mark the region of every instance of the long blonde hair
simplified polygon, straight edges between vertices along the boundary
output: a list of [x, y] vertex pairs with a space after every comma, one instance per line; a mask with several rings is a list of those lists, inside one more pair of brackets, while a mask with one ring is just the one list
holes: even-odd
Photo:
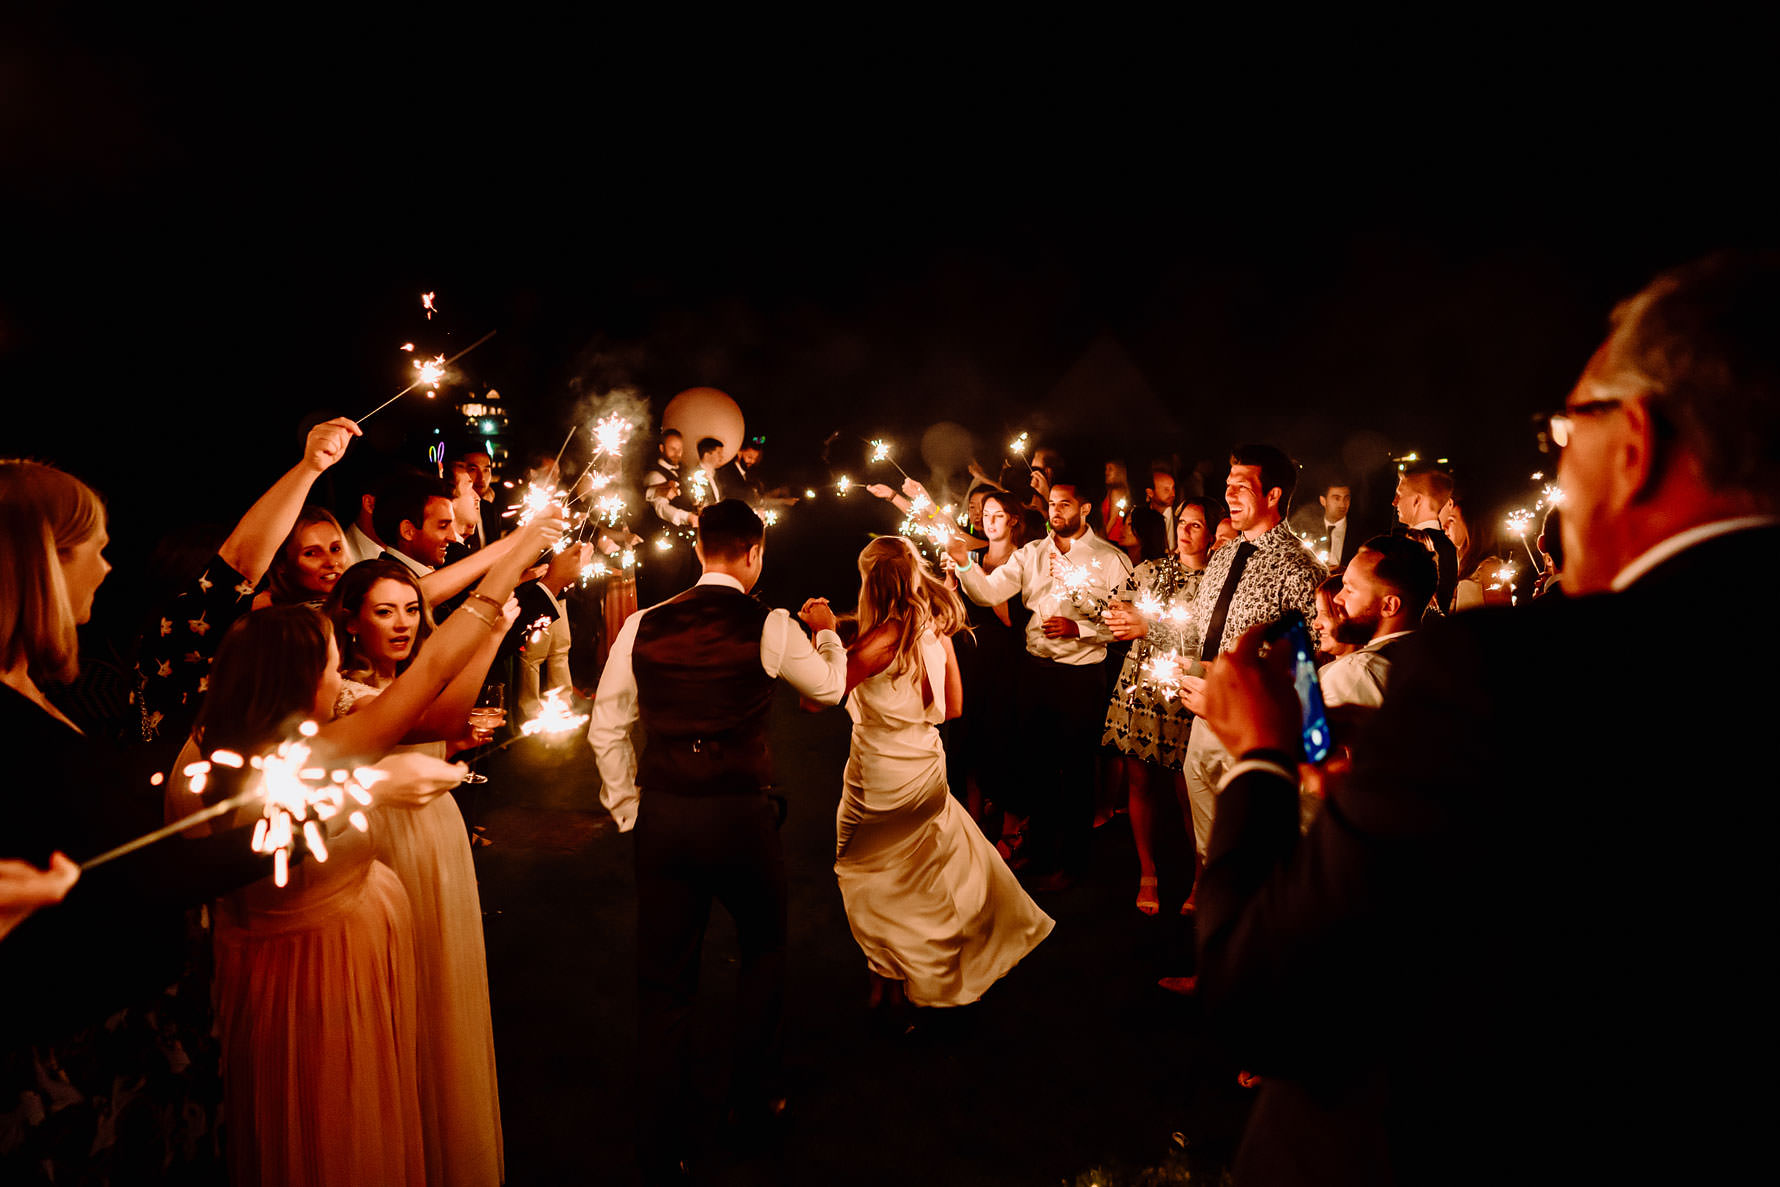
[[959, 597], [933, 574], [910, 540], [900, 536], [882, 536], [870, 542], [857, 558], [861, 581], [857, 615], [860, 639], [885, 622], [900, 623], [892, 658], [887, 670], [894, 676], [914, 669], [921, 636], [930, 626], [938, 635], [950, 635], [969, 629], [967, 613]]
[[101, 499], [85, 483], [51, 466], [24, 460], [0, 460], [0, 660], [9, 669], [23, 658], [32, 676], [67, 683], [78, 674], [77, 626], [60, 559], [90, 539], [104, 527], [105, 517]]

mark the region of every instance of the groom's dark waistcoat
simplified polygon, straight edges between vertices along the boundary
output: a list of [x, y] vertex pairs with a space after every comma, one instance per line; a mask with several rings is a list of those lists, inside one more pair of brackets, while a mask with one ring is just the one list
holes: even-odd
[[766, 726], [776, 682], [761, 667], [761, 637], [770, 610], [749, 596], [722, 585], [700, 585], [646, 612], [639, 621], [632, 659], [645, 744], [639, 763], [638, 784], [648, 791], [687, 795], [752, 794], [771, 784], [771, 763]]

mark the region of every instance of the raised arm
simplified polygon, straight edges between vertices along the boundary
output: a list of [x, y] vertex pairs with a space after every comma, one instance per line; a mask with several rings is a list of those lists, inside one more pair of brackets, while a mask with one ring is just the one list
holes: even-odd
[[522, 534], [514, 532], [453, 563], [418, 578], [418, 584], [430, 605], [437, 605], [454, 596], [488, 573], [508, 552], [520, 547], [519, 542]]
[[1027, 558], [1027, 548], [1016, 549], [993, 573], [985, 574], [980, 567], [971, 561], [968, 548], [962, 538], [955, 537], [947, 543], [947, 552], [956, 566], [961, 588], [970, 599], [980, 605], [993, 606], [1004, 602], [1023, 591]]
[[309, 430], [302, 460], [282, 477], [249, 508], [221, 547], [218, 555], [250, 583], [256, 583], [265, 574], [278, 550], [292, 530], [316, 479], [343, 456], [351, 438], [362, 435], [356, 423], [346, 418], [335, 418]]
[[[500, 650], [507, 631], [519, 615], [519, 602], [510, 596], [502, 605], [502, 630], [490, 629], [462, 669], [422, 716], [409, 740], [414, 741], [444, 740], [454, 742], [464, 738], [467, 721], [488, 673]], [[461, 606], [451, 617], [464, 614], [466, 610]]]
[[821, 705], [837, 705], [845, 694], [847, 665], [845, 649], [835, 631], [836, 620], [825, 599], [811, 599], [805, 603], [798, 617], [815, 632], [813, 642], [791, 625], [788, 611], [774, 611], [763, 630], [762, 648], [763, 667], [771, 677], [783, 678], [805, 697]]
[[519, 580], [526, 561], [560, 537], [564, 524], [560, 511], [553, 510], [539, 515], [512, 535], [517, 545], [503, 553], [473, 594], [470, 603], [451, 615], [433, 634], [418, 659], [366, 708], [323, 726], [317, 740], [335, 755], [378, 758], [403, 739], [487, 640], [489, 634], [504, 635], [505, 625], [501, 610]]

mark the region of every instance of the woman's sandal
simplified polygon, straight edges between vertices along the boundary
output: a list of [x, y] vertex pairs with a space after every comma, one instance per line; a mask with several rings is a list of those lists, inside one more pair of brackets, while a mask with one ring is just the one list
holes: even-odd
[[1136, 900], [1136, 908], [1142, 915], [1153, 916], [1159, 912], [1160, 903], [1156, 888], [1158, 880], [1153, 876], [1146, 876], [1139, 879], [1139, 890]]

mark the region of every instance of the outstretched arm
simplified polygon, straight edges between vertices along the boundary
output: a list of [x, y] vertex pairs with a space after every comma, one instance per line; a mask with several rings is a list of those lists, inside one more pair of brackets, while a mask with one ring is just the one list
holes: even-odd
[[280, 547], [291, 532], [317, 478], [342, 457], [351, 438], [362, 435], [354, 420], [338, 418], [313, 427], [308, 434], [303, 458], [249, 508], [219, 550], [219, 556], [250, 583], [256, 583], [265, 574]]
[[430, 604], [435, 606], [449, 599], [489, 572], [510, 551], [520, 546], [521, 533], [512, 533], [462, 559], [419, 578], [418, 585]]
[[358, 712], [323, 726], [317, 740], [331, 753], [342, 756], [378, 758], [400, 742], [484, 643], [489, 633], [505, 634], [505, 623], [499, 608], [503, 606], [520, 578], [525, 560], [551, 545], [564, 529], [560, 511], [541, 514], [514, 535], [519, 544], [502, 556], [479, 585], [470, 603], [449, 617], [433, 634], [421, 654], [375, 701]]

